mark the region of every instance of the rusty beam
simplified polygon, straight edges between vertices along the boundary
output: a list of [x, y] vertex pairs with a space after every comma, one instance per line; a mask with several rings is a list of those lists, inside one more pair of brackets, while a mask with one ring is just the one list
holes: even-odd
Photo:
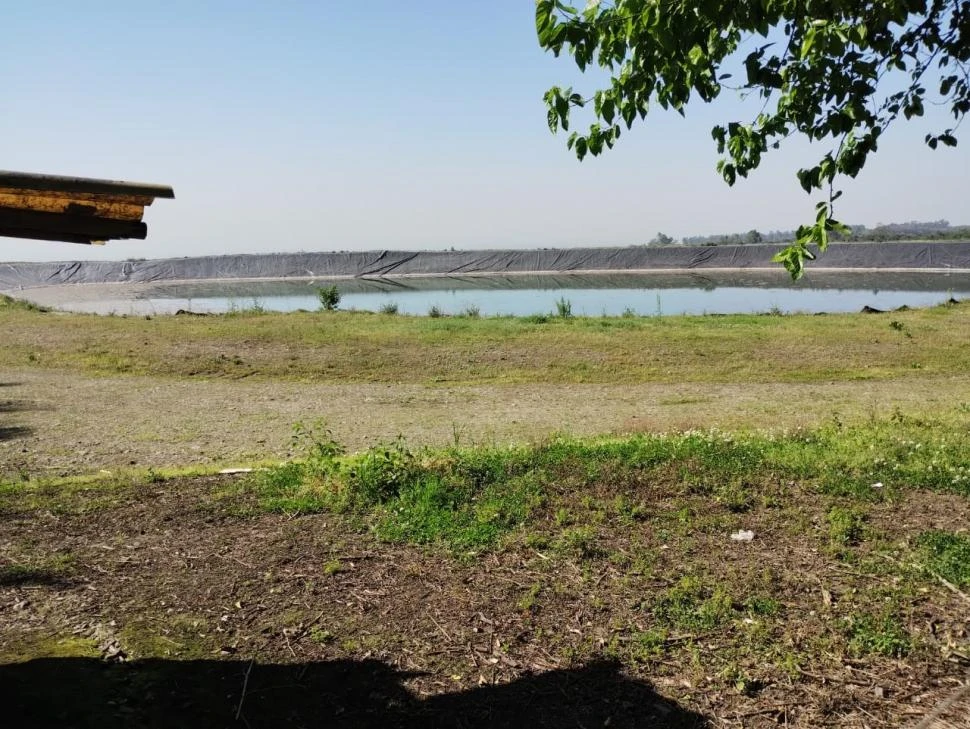
[[117, 202], [101, 199], [86, 199], [49, 194], [33, 193], [9, 193], [0, 188], [0, 207], [5, 208], [82, 215], [120, 220], [141, 220], [145, 208], [141, 205]]

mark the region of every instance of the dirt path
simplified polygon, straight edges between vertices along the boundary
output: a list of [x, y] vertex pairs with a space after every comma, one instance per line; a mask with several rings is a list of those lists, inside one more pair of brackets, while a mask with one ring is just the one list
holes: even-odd
[[354, 451], [403, 434], [413, 444], [533, 441], [556, 431], [582, 435], [632, 431], [719, 427], [781, 428], [815, 424], [839, 412], [846, 419], [889, 414], [896, 408], [926, 413], [970, 402], [970, 376], [897, 381], [864, 381], [815, 384], [709, 384], [437, 386], [382, 384], [331, 385], [217, 380], [178, 380], [146, 377], [92, 377], [72, 373], [26, 369], [0, 372], [0, 474], [64, 475], [128, 467], [159, 467], [198, 464], [232, 464], [288, 455], [293, 423], [324, 419], [339, 440]]

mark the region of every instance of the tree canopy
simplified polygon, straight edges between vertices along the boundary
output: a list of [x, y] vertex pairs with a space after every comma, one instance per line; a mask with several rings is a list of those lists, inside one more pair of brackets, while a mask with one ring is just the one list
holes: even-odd
[[841, 193], [835, 187], [838, 176], [856, 177], [877, 147], [880, 136], [897, 120], [922, 116], [927, 103], [946, 104], [954, 123], [925, 137], [930, 148], [957, 145], [955, 131], [970, 108], [970, 2], [963, 0], [757, 0], [742, 2], [667, 0], [590, 0], [582, 10], [559, 0], [536, 0], [536, 26], [540, 45], [558, 56], [565, 51], [583, 71], [596, 64], [608, 72], [609, 82], [589, 96], [557, 85], [545, 94], [550, 130], [568, 132], [574, 111], [581, 107], [593, 117], [584, 132], [571, 132], [566, 144], [581, 159], [614, 147], [623, 131], [646, 117], [652, 104], [682, 113], [692, 99], [710, 103], [727, 88], [762, 99], [761, 111], [752, 119], [715, 126], [711, 134], [721, 156], [716, 168], [729, 185], [758, 167], [763, 155], [794, 134], [831, 144], [816, 165], [796, 172], [805, 192], [821, 191], [824, 197], [816, 203], [814, 224], [799, 227], [794, 243], [775, 257], [797, 279], [806, 261], [816, 258], [813, 249], [825, 251], [831, 231], [850, 232], [834, 216], [834, 204]]

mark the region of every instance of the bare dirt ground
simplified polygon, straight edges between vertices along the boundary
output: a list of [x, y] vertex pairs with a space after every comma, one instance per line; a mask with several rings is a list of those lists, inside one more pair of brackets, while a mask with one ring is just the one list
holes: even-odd
[[[7, 574], [0, 586], [0, 650], [35, 660], [0, 666], [0, 697], [22, 726], [280, 726], [819, 727], [967, 727], [966, 668], [924, 649], [904, 661], [874, 656], [852, 661], [817, 652], [811, 661], [781, 672], [777, 655], [739, 659], [748, 683], [740, 687], [722, 658], [764, 632], [754, 622], [739, 634], [726, 629], [669, 638], [662, 654], [631, 661], [625, 642], [641, 617], [641, 599], [677, 580], [680, 546], [726, 581], [756, 580], [760, 571], [776, 568], [794, 643], [806, 641], [832, 618], [833, 607], [873, 580], [894, 584], [892, 574], [856, 577], [852, 567], [825, 558], [809, 530], [794, 537], [767, 512], [751, 517], [759, 538], [748, 545], [733, 544], [718, 534], [697, 534], [658, 553], [657, 570], [636, 576], [602, 555], [629, 547], [628, 535], [603, 530], [600, 556], [585, 558], [544, 553], [523, 544], [466, 564], [414, 547], [381, 545], [338, 516], [244, 515], [245, 502], [221, 497], [234, 481], [231, 476], [149, 484], [119, 495], [113, 505], [94, 507], [85, 493], [61, 502], [61, 513], [10, 506], [0, 522], [0, 547], [24, 561], [48, 567]], [[872, 513], [873, 527], [898, 530], [970, 519], [966, 499], [918, 492]], [[957, 619], [959, 596], [929, 585], [916, 600], [915, 619], [927, 637], [969, 629]], [[625, 666], [601, 658], [609, 649], [624, 654]], [[645, 521], [635, 538], [650, 540], [653, 527]], [[812, 509], [816, 497], [805, 493], [800, 504]]]
[[0, 372], [0, 474], [50, 476], [96, 472], [102, 469], [155, 468], [200, 464], [229, 466], [290, 455], [292, 425], [323, 420], [349, 449], [357, 450], [404, 435], [412, 446], [535, 441], [557, 432], [581, 435], [718, 427], [729, 428], [780, 429], [814, 425], [838, 413], [844, 418], [884, 417], [896, 410], [941, 411], [970, 400], [970, 377], [938, 376], [909, 381], [904, 388], [894, 381], [811, 383], [666, 384], [604, 385], [594, 384], [447, 386], [403, 384], [308, 384], [273, 381], [182, 380], [134, 376], [91, 376], [65, 371], [10, 369]]

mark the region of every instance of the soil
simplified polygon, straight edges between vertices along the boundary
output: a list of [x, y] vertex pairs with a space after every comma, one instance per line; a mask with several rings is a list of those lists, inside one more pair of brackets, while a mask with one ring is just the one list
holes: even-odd
[[[776, 570], [793, 641], [806, 641], [828, 618], [825, 605], [881, 580], [892, 586], [893, 575], [863, 574], [825, 556], [811, 530], [799, 535], [763, 511], [746, 516], [758, 539], [744, 546], [702, 531], [660, 550], [653, 577], [638, 579], [603, 556], [631, 550], [631, 540], [651, 538], [649, 524], [626, 530], [601, 529], [597, 556], [571, 557], [542, 552], [519, 540], [496, 553], [465, 562], [429, 549], [379, 543], [358, 524], [334, 515], [289, 516], [255, 513], [246, 495], [230, 496], [242, 475], [166, 480], [112, 493], [79, 491], [55, 509], [9, 504], [0, 521], [0, 552], [23, 563], [58, 566], [7, 574], [0, 586], [0, 649], [9, 659], [0, 669], [0, 701], [19, 726], [275, 726], [802, 727], [837, 726], [967, 726], [966, 665], [939, 652], [945, 636], [968, 636], [970, 612], [957, 594], [931, 584], [914, 600], [927, 644], [904, 660], [876, 657], [854, 660], [820, 652], [787, 675], [742, 652], [736, 660], [750, 682], [741, 689], [723, 667], [745, 638], [732, 632], [670, 637], [663, 654], [643, 663], [611, 660], [609, 647], [630, 637], [618, 626], [637, 625], [642, 600], [676, 582], [685, 553], [727, 582], [753, 582], [766, 570]], [[872, 526], [906, 534], [916, 529], [969, 523], [970, 508], [964, 498], [915, 491], [901, 502], [873, 509]], [[822, 508], [809, 493], [798, 496], [805, 510]]]
[[0, 476], [63, 476], [118, 469], [203, 465], [233, 466], [290, 456], [293, 424], [323, 420], [352, 452], [404, 435], [412, 446], [485, 443], [534, 442], [556, 432], [583, 435], [718, 427], [731, 428], [781, 429], [815, 425], [838, 412], [845, 418], [889, 415], [895, 410], [944, 410], [970, 397], [970, 379], [941, 377], [901, 383], [890, 381], [820, 383], [626, 384], [431, 386], [411, 384], [311, 384], [277, 381], [237, 381], [129, 376], [95, 377], [68, 371], [9, 369], [0, 374]]

